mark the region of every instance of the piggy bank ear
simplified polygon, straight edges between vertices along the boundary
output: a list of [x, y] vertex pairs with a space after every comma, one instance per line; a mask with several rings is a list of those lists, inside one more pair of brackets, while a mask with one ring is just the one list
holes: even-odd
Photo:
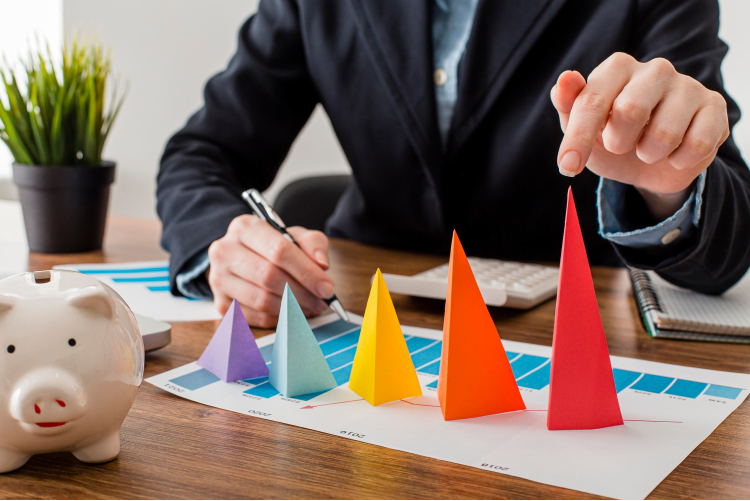
[[14, 306], [16, 302], [16, 298], [14, 297], [0, 294], [0, 313], [10, 310]]
[[66, 299], [71, 306], [85, 309], [89, 309], [98, 313], [107, 318], [113, 318], [115, 306], [111, 297], [100, 287], [91, 286], [72, 291], [66, 295]]

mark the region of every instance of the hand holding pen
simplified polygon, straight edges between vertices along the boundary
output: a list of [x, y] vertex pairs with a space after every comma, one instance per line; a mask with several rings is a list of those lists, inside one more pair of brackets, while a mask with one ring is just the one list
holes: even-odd
[[[210, 266], [208, 277], [218, 309], [223, 313], [229, 306], [233, 298], [237, 299], [249, 324], [253, 326], [272, 328], [276, 326], [284, 284], [289, 284], [305, 314], [314, 317], [330, 308], [326, 301], [330, 301], [334, 310], [346, 314], [339, 302], [335, 301], [333, 281], [325, 272], [329, 265], [328, 256], [328, 239], [323, 233], [299, 227], [286, 228], [268, 204], [264, 201], [272, 218], [263, 218], [257, 215], [245, 215], [235, 218], [230, 225], [225, 236], [215, 241], [209, 249]], [[281, 223], [288, 237], [273, 225]]]

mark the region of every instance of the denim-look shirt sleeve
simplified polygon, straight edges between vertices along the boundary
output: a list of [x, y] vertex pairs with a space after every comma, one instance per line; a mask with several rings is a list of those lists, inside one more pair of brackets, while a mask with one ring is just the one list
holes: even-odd
[[184, 270], [176, 276], [176, 286], [180, 293], [187, 297], [199, 299], [213, 299], [213, 294], [207, 280], [204, 275], [209, 266], [209, 259], [207, 250], [194, 256], [185, 266]]
[[629, 186], [612, 180], [601, 178], [597, 194], [597, 200], [600, 235], [618, 245], [634, 248], [640, 248], [678, 244], [691, 237], [700, 223], [702, 200], [705, 183], [706, 171], [699, 176], [695, 187], [687, 200], [675, 214], [655, 225], [639, 229], [628, 228], [624, 222], [626, 218], [624, 212], [624, 195]]

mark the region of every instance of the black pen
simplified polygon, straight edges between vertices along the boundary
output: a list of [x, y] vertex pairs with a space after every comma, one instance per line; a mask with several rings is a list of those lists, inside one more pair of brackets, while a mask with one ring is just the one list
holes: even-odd
[[[275, 229], [281, 233], [285, 238], [299, 247], [299, 245], [288, 232], [286, 226], [278, 215], [273, 210], [269, 203], [265, 200], [261, 193], [254, 189], [248, 189], [241, 194], [243, 198], [253, 211], [257, 217], [269, 223]], [[330, 298], [322, 300], [343, 320], [350, 323], [348, 315], [338, 299], [334, 293]]]

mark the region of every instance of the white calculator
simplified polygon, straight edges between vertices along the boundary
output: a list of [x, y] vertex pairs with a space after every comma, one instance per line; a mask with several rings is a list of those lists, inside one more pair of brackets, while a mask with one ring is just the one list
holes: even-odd
[[[486, 304], [494, 306], [502, 306], [521, 309], [528, 309], [556, 295], [558, 283], [559, 268], [555, 267], [483, 258], [469, 257], [468, 260]], [[447, 263], [413, 276], [407, 276], [383, 273], [383, 277], [390, 292], [422, 297], [446, 299], [449, 264]]]

